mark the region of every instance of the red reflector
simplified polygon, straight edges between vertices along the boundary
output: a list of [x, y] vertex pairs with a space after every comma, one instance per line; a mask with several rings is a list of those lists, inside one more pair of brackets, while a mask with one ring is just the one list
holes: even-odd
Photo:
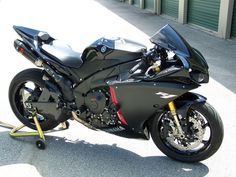
[[112, 100], [112, 103], [117, 106], [118, 105], [118, 101], [116, 96], [115, 89], [114, 88], [110, 86], [110, 92]]
[[[110, 86], [110, 91], [112, 102], [115, 106], [120, 106], [118, 104], [118, 100], [116, 96], [116, 93], [114, 88]], [[117, 115], [122, 124], [127, 125], [128, 125], [120, 109], [119, 109], [117, 113]]]
[[19, 49], [18, 47], [18, 52], [22, 54], [24, 53], [24, 48], [20, 47]]
[[122, 123], [123, 124], [127, 126], [128, 125], [120, 109], [119, 110], [117, 113], [118, 117]]

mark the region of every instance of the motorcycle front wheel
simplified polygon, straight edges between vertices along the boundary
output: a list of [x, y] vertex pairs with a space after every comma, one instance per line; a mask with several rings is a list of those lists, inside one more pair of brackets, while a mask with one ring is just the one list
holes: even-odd
[[224, 133], [223, 124], [219, 115], [216, 111], [210, 104], [206, 103], [199, 103], [191, 106], [187, 112], [187, 117], [181, 117], [179, 121], [183, 131], [183, 135], [180, 135], [178, 130], [170, 113], [171, 112], [165, 112], [157, 114], [153, 120], [151, 131], [152, 138], [157, 147], [166, 155], [171, 158], [179, 161], [188, 162], [196, 162], [204, 160], [208, 158], [214, 154], [219, 148], [222, 142]]
[[[16, 116], [23, 124], [32, 129], [36, 130], [36, 126], [33, 120], [32, 113], [30, 110], [36, 110], [36, 108], [33, 108], [32, 104], [30, 103], [38, 101], [43, 89], [45, 89], [45, 84], [43, 80], [42, 81], [43, 74], [41, 70], [32, 68], [33, 69], [27, 69], [19, 73], [15, 76], [11, 82], [9, 89], [9, 99], [11, 107], [13, 111]], [[53, 115], [49, 114], [46, 114], [37, 110], [37, 117], [41, 127], [43, 131], [51, 130], [51, 129], [55, 128], [58, 124]]]

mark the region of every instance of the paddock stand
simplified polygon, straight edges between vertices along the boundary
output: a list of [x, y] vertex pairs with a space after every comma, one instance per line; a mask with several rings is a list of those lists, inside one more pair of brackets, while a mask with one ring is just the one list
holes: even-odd
[[[36, 126], [36, 130], [38, 131], [32, 132], [18, 132], [26, 126], [24, 125], [20, 125], [22, 126], [16, 127], [14, 126], [0, 121], [0, 126], [6, 128], [11, 129], [11, 130], [9, 134], [10, 136], [15, 138], [22, 137], [35, 136], [39, 136], [39, 138], [36, 142], [37, 149], [38, 148], [42, 150], [45, 149], [46, 145], [45, 143], [45, 139], [44, 132], [43, 132], [39, 122], [38, 121], [37, 117], [37, 113], [36, 111], [32, 113], [33, 120]], [[66, 122], [61, 123], [62, 129], [63, 130], [68, 129], [69, 125], [69, 122], [66, 121]]]

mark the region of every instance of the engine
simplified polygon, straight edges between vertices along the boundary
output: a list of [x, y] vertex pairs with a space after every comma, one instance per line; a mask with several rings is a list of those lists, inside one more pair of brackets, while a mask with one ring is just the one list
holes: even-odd
[[116, 112], [116, 108], [112, 103], [111, 101], [109, 92], [101, 89], [102, 90], [93, 90], [87, 94], [86, 98], [85, 99], [85, 104], [87, 108], [87, 115], [86, 113], [87, 120], [89, 123], [95, 127], [100, 128], [107, 128], [113, 125], [117, 125], [118, 120]]

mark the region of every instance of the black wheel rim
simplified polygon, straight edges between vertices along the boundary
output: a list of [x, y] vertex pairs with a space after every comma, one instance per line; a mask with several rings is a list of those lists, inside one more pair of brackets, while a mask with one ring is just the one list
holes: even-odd
[[46, 117], [38, 112], [37, 108], [33, 107], [31, 103], [32, 101], [37, 102], [42, 92], [42, 87], [38, 84], [32, 81], [25, 81], [21, 83], [19, 83], [15, 93], [14, 96], [16, 107], [21, 116], [22, 116], [23, 120], [33, 125], [33, 126], [35, 125], [33, 120], [32, 113], [33, 111], [37, 111], [37, 117], [39, 122], [42, 123], [47, 121], [47, 117]]
[[[160, 138], [163, 143], [166, 147], [179, 154], [187, 155], [192, 156], [190, 155], [198, 154], [202, 152], [209, 147], [211, 140], [211, 134], [212, 134], [210, 125], [205, 116], [198, 111], [191, 109], [189, 109], [186, 120], [181, 120], [180, 118], [180, 123], [185, 134], [185, 139], [183, 140], [174, 136], [170, 135], [175, 133], [172, 132], [177, 130], [173, 130], [173, 120], [169, 113], [168, 112], [161, 115], [158, 124], [158, 129], [160, 132]], [[204, 133], [202, 137], [201, 136], [201, 142], [194, 145], [194, 140], [195, 142], [200, 141], [200, 140], [197, 140], [198, 137], [193, 135], [199, 133], [197, 129], [195, 124], [199, 124], [197, 125], [204, 129]], [[185, 123], [190, 120], [192, 120], [193, 121], [189, 123]], [[195, 145], [199, 145], [196, 148]], [[172, 126], [169, 125], [171, 124]], [[193, 147], [195, 148], [190, 148]]]

